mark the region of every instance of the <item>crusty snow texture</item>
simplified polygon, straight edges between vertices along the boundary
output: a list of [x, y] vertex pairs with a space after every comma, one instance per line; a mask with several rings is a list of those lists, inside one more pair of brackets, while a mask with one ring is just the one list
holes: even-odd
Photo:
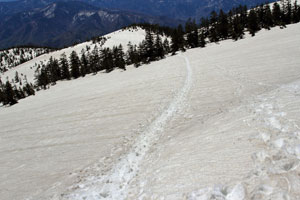
[[285, 199], [295, 200], [300, 199], [300, 51], [300, 24], [293, 24], [284, 29], [275, 28], [269, 31], [260, 31], [256, 36], [237, 41], [228, 40], [203, 48], [193, 49], [175, 56], [137, 68], [129, 67], [126, 72], [117, 71], [107, 74], [100, 73], [75, 80], [58, 82], [56, 86], [20, 101], [16, 106], [0, 108], [0, 199], [59, 199], [63, 200], [76, 199], [168, 199], [211, 200]]

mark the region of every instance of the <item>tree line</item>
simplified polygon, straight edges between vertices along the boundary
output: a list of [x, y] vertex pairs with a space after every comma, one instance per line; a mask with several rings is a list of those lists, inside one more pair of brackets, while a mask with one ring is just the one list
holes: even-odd
[[100, 71], [110, 72], [117, 68], [126, 70], [126, 65], [134, 64], [137, 67], [144, 63], [149, 63], [156, 60], [162, 59], [169, 51], [169, 43], [167, 39], [163, 42], [162, 37], [158, 34], [153, 34], [150, 30], [146, 30], [145, 40], [138, 45], [132, 45], [129, 41], [128, 46], [128, 51], [124, 52], [122, 45], [116, 46], [112, 48], [100, 48], [96, 44], [93, 50], [82, 50], [79, 56], [74, 50], [67, 58], [67, 54], [62, 54], [59, 59], [51, 57], [47, 64], [38, 65], [35, 75], [36, 83], [36, 87], [39, 89], [47, 89], [49, 85], [53, 85], [60, 80], [65, 80], [76, 79], [80, 77], [83, 77], [88, 74], [95, 74]]
[[246, 6], [241, 5], [232, 9], [226, 13], [221, 9], [220, 12], [212, 11], [209, 17], [202, 17], [198, 23], [193, 19], [189, 19], [184, 26], [180, 25], [175, 28], [165, 27], [157, 25], [147, 24], [134, 24], [133, 27], [141, 27], [152, 32], [165, 35], [171, 38], [170, 53], [174, 54], [179, 50], [184, 51], [190, 48], [205, 47], [207, 43], [211, 42], [212, 43], [228, 39], [238, 40], [244, 38], [245, 32], [249, 32], [253, 37], [260, 29], [271, 29], [272, 27], [279, 26], [283, 28], [288, 24], [297, 23], [300, 21], [300, 9], [297, 1], [291, 2], [291, 0], [282, 0], [279, 2], [275, 2], [271, 7], [268, 3], [259, 5], [249, 10]]
[[0, 73], [4, 73], [5, 72], [9, 69], [17, 66], [34, 58], [43, 54], [53, 51], [53, 49], [43, 48], [34, 48], [25, 46], [23, 47], [18, 47], [6, 50], [0, 51]]
[[[284, 27], [289, 24], [299, 22], [300, 18], [300, 9], [296, 2], [292, 4], [290, 0], [283, 0], [279, 3], [275, 2], [271, 8], [269, 4], [262, 4], [249, 10], [246, 6], [241, 6], [231, 9], [227, 14], [221, 10], [218, 12], [212, 11], [209, 17], [201, 18], [199, 24], [195, 20], [189, 19], [184, 26], [180, 25], [176, 28], [166, 27], [150, 24], [134, 24], [123, 29], [142, 27], [146, 32], [145, 38], [140, 44], [135, 45], [128, 43], [128, 49], [125, 53], [121, 45], [110, 48], [103, 48], [101, 47], [105, 41], [104, 37], [93, 38], [93, 43], [96, 44], [93, 50], [89, 48], [82, 50], [79, 56], [74, 50], [69, 56], [62, 54], [59, 59], [51, 57], [47, 63], [38, 65], [35, 75], [35, 85], [27, 85], [33, 89], [47, 89], [50, 85], [54, 85], [57, 81], [75, 79], [79, 77], [83, 77], [88, 74], [95, 74], [100, 71], [110, 72], [117, 68], [126, 70], [126, 65], [134, 65], [135, 67], [162, 59], [168, 54], [174, 55], [179, 51], [184, 51], [190, 48], [205, 47], [208, 42], [218, 42], [222, 40], [231, 39], [236, 40], [243, 39], [245, 32], [249, 32], [253, 37], [260, 29], [269, 29], [276, 26]], [[19, 100], [16, 88], [13, 88], [14, 94], [10, 88], [8, 81], [5, 85], [1, 83], [0, 92], [0, 102], [12, 105], [14, 101], [3, 100], [3, 96], [10, 96], [7, 94], [13, 94], [15, 101]], [[24, 92], [25, 96], [33, 94], [29, 92]], [[99, 48], [97, 43], [101, 43]]]

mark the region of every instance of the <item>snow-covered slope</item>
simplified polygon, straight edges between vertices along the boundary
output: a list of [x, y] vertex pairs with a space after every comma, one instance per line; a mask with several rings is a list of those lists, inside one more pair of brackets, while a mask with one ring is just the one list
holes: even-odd
[[32, 59], [45, 53], [47, 53], [51, 51], [50, 49], [44, 48], [35, 48], [25, 47], [22, 47], [18, 48], [14, 48], [0, 51], [0, 73], [2, 73], [16, 66]]
[[[51, 56], [55, 58], [59, 59], [64, 52], [68, 57], [72, 51], [76, 51], [80, 56], [82, 50], [87, 51], [87, 47], [91, 52], [96, 44], [100, 49], [101, 45], [100, 43], [93, 43], [92, 41], [88, 41], [77, 45], [72, 47], [67, 48], [57, 51], [48, 53], [35, 58], [29, 61], [9, 70], [4, 73], [0, 74], [0, 77], [2, 77], [2, 81], [8, 77], [9, 80], [11, 80], [15, 77], [16, 71], [24, 78], [26, 74], [28, 83], [34, 83], [34, 75], [37, 68], [38, 64], [43, 63], [47, 63]], [[129, 29], [121, 30], [108, 34], [104, 36], [107, 40], [102, 47], [107, 47], [112, 48], [113, 46], [117, 46], [122, 45], [124, 50], [127, 51], [127, 45], [129, 41], [133, 44], [138, 44], [145, 39], [145, 30], [138, 28], [131, 28]]]
[[255, 36], [234, 42], [230, 40], [201, 49], [194, 49], [136, 69], [130, 68], [125, 72], [116, 71], [106, 74], [89, 75], [75, 80], [58, 82], [56, 86], [20, 101], [17, 105], [0, 110], [0, 199], [180, 199], [220, 199], [224, 200], [261, 199], [300, 199], [300, 169], [299, 164], [300, 120], [300, 48], [300, 24], [289, 25], [286, 29], [275, 28], [269, 31], [261, 31]]

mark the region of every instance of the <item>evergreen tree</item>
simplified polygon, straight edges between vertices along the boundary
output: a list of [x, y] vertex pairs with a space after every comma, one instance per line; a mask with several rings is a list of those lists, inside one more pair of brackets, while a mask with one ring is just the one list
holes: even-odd
[[113, 55], [110, 49], [109, 48], [105, 48], [101, 50], [101, 53], [102, 69], [106, 70], [106, 72], [111, 72], [114, 68]]
[[10, 104], [8, 105], [13, 105], [17, 103], [18, 103], [15, 92], [14, 91], [14, 90], [9, 81], [7, 81], [5, 85], [4, 90], [5, 97], [3, 103], [5, 105]]
[[222, 9], [221, 9], [219, 13], [217, 28], [218, 38], [226, 39], [228, 38], [229, 30], [229, 25], [228, 18], [227, 14], [224, 13]]
[[171, 50], [172, 54], [174, 55], [178, 50], [185, 51], [185, 46], [184, 33], [183, 29], [181, 25], [179, 25], [177, 29], [174, 30], [171, 37], [172, 37]]
[[192, 48], [198, 47], [199, 46], [199, 42], [198, 27], [194, 19], [193, 22], [190, 18], [186, 23], [185, 27], [187, 38], [187, 45]]
[[232, 21], [232, 30], [231, 28], [232, 32], [231, 35], [234, 40], [242, 39], [244, 34], [244, 30], [243, 26], [241, 22], [241, 18], [239, 16], [235, 16]]
[[65, 53], [63, 53], [60, 58], [60, 62], [61, 74], [61, 79], [65, 79], [70, 80], [71, 76], [70, 74], [68, 61]]
[[256, 11], [252, 9], [253, 10], [250, 10], [248, 18], [248, 29], [251, 35], [254, 36], [255, 36], [255, 33], [260, 30], [259, 24], [258, 23], [258, 19]]
[[204, 36], [206, 38], [208, 36], [209, 32], [210, 23], [208, 18], [203, 18], [203, 16], [200, 20], [200, 26], [201, 32]]
[[219, 40], [219, 36], [217, 28], [218, 26], [218, 16], [216, 12], [214, 11], [212, 11], [210, 17], [210, 25], [209, 34], [209, 38], [211, 42], [218, 42]]
[[50, 57], [50, 59], [47, 65], [50, 81], [52, 83], [56, 83], [56, 81], [61, 79], [61, 71], [58, 60], [52, 57]]
[[13, 88], [14, 92], [16, 101], [17, 100], [25, 98], [25, 95], [21, 87], [20, 86], [18, 90], [15, 84], [14, 86]]
[[163, 46], [165, 54], [169, 53], [170, 51], [170, 46], [169, 41], [166, 37], [163, 43]]
[[80, 62], [81, 60], [80, 72], [83, 77], [87, 74], [90, 73], [89, 63], [87, 58], [85, 54], [85, 53], [84, 49], [81, 53], [81, 57]]
[[113, 54], [114, 68], [118, 68], [126, 70], [125, 65], [126, 63], [125, 62], [123, 49], [122, 45], [119, 45], [119, 47], [113, 47]]
[[46, 66], [44, 65], [43, 64], [41, 68], [39, 71], [40, 66], [38, 69], [36, 73], [36, 78], [35, 76], [36, 82], [36, 84], [37, 86], [42, 88], [43, 89], [47, 89], [47, 85], [50, 83], [50, 79], [48, 74], [48, 70]]
[[96, 45], [92, 51], [92, 52], [89, 59], [90, 67], [90, 71], [95, 74], [102, 69], [101, 66], [101, 62], [99, 52], [97, 45]]
[[15, 73], [15, 83], [21, 82], [20, 81], [20, 80], [17, 70]]
[[286, 0], [282, 1], [283, 3], [283, 15], [284, 23], [286, 24], [290, 24], [292, 20], [292, 9], [291, 0]]
[[235, 16], [238, 17], [239, 17], [240, 27], [241, 25], [242, 30], [246, 29], [247, 28], [248, 20], [248, 10], [247, 6], [242, 6], [240, 5], [239, 7], [235, 9]]
[[272, 13], [273, 18], [272, 16], [275, 25], [280, 25], [280, 26], [284, 25], [284, 23], [282, 17], [283, 15], [281, 11], [280, 5], [276, 2], [273, 4]]
[[157, 32], [156, 37], [155, 43], [154, 45], [155, 53], [155, 57], [156, 59], [160, 59], [164, 58], [165, 54], [163, 45], [162, 40], [159, 34]]
[[300, 20], [300, 10], [298, 5], [297, 0], [294, 2], [294, 3], [292, 11], [292, 22], [294, 23], [298, 23]]
[[135, 44], [134, 46], [130, 44], [129, 43], [129, 48], [127, 54], [127, 64], [134, 64], [135, 67], [139, 67], [140, 66], [141, 58], [140, 53], [137, 49], [137, 47]]
[[146, 56], [145, 63], [148, 63], [155, 60], [154, 45], [154, 41], [153, 36], [150, 30], [146, 30], [146, 33], [144, 46], [145, 56], [144, 54], [145, 58]]
[[35, 91], [33, 85], [28, 83], [27, 83], [23, 86], [23, 90], [25, 94], [25, 96], [28, 96], [35, 95]]
[[266, 4], [266, 6], [265, 4], [263, 8], [264, 10], [264, 17], [263, 21], [264, 25], [263, 26], [264, 28], [269, 29], [274, 26], [274, 22], [271, 9], [269, 5], [270, 4]]
[[76, 52], [74, 51], [73, 50], [70, 56], [70, 60], [69, 58], [70, 62], [71, 68], [71, 76], [76, 79], [77, 78], [80, 76], [80, 61], [78, 56]]
[[206, 37], [204, 32], [203, 30], [200, 34], [200, 38], [199, 45], [202, 49], [203, 48], [206, 46]]
[[130, 41], [127, 46], [128, 50], [126, 54], [126, 64], [129, 65], [133, 64], [134, 60], [133, 62], [134, 58], [134, 47], [131, 43]]

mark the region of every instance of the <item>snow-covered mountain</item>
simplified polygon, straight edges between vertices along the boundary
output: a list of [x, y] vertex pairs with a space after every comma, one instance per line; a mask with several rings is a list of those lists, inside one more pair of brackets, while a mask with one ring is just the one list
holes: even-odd
[[[100, 73], [69, 81], [61, 81], [49, 90], [40, 91], [35, 95], [22, 100], [15, 106], [0, 109], [0, 199], [193, 199], [220, 199], [224, 200], [271, 199], [300, 199], [300, 145], [300, 92], [300, 48], [300, 24], [288, 25], [285, 29], [275, 28], [258, 32], [254, 38], [246, 34], [245, 39], [236, 41], [228, 40], [202, 48], [193, 49], [138, 68], [130, 68], [125, 72]], [[58, 58], [64, 51], [67, 55], [74, 50], [79, 53], [87, 46], [93, 48], [92, 42], [87, 42], [69, 48], [43, 55], [7, 71], [3, 76], [14, 76], [16, 70], [27, 75], [33, 81], [34, 64], [47, 60], [51, 56]], [[109, 47], [120, 44], [125, 47], [129, 41], [136, 44], [145, 38], [145, 31], [128, 29], [107, 35], [107, 41], [103, 44]]]

